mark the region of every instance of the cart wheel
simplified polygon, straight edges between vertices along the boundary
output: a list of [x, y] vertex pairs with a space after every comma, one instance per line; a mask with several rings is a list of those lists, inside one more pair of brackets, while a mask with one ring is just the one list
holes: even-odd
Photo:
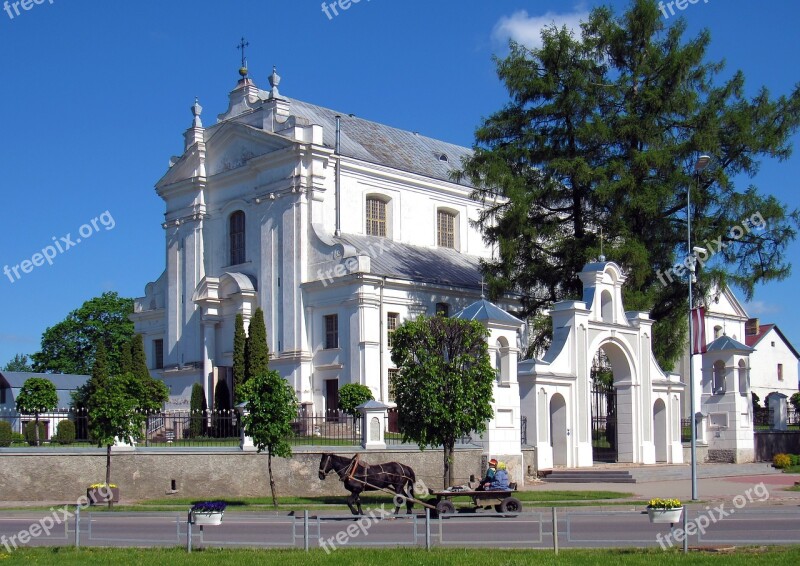
[[443, 499], [436, 504], [436, 511], [439, 516], [443, 514], [452, 514], [456, 512], [454, 504], [449, 500]]
[[517, 499], [513, 497], [507, 497], [500, 503], [499, 508], [499, 512], [504, 513], [518, 513], [522, 511], [522, 506], [521, 502]]

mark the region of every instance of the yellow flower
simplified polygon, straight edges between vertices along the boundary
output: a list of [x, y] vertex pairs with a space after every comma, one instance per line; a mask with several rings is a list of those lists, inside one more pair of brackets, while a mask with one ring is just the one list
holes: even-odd
[[115, 488], [119, 487], [115, 484], [96, 483], [89, 486], [89, 489], [96, 489], [111, 488]]

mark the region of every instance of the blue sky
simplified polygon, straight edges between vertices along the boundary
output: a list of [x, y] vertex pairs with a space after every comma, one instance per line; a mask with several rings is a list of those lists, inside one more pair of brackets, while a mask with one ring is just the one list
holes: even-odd
[[[152, 187], [167, 169], [169, 157], [182, 151], [182, 132], [192, 123], [189, 108], [198, 95], [206, 125], [227, 108], [227, 93], [236, 85], [239, 53], [235, 48], [241, 36], [247, 37], [250, 74], [262, 89], [274, 64], [282, 78], [282, 94], [463, 145], [471, 145], [477, 124], [507, 101], [505, 92], [496, 77], [491, 55], [504, 53], [507, 37], [534, 42], [542, 22], [572, 23], [601, 2], [505, 1], [362, 0], [328, 18], [317, 0], [226, 1], [188, 0], [122, 2], [111, 0], [45, 0], [26, 11], [0, 11], [0, 190], [3, 198], [0, 266], [15, 266], [56, 242], [64, 251], [12, 282], [0, 272], [0, 366], [18, 352], [36, 352], [42, 332], [88, 299], [110, 289], [131, 297], [141, 296], [145, 285], [159, 276], [164, 266], [162, 204]], [[744, 70], [751, 93], [764, 84], [775, 95], [786, 94], [800, 78], [799, 4], [794, 0], [770, 0], [768, 10], [751, 0], [702, 0], [675, 12], [686, 19], [690, 34], [707, 27], [712, 33], [711, 59], [726, 59], [729, 72]], [[795, 272], [790, 279], [758, 288], [749, 314], [777, 323], [796, 346], [800, 346], [800, 320], [793, 308], [800, 279], [800, 242], [788, 250]], [[799, 152], [784, 163], [764, 162], [754, 184], [795, 208], [800, 208], [796, 179], [800, 178]], [[605, 1], [620, 12], [628, 1]]]

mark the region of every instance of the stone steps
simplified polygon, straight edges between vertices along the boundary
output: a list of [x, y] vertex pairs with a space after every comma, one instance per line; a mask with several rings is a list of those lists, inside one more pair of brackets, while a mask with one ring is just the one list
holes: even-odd
[[626, 470], [554, 470], [545, 476], [544, 481], [548, 483], [636, 483], [636, 479]]

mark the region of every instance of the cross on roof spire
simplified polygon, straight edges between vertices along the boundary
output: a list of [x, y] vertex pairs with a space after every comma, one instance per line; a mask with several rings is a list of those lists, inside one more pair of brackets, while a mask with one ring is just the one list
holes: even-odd
[[240, 43], [236, 49], [241, 51], [241, 64], [240, 73], [243, 77], [247, 75], [247, 69], [246, 48], [250, 45], [243, 36]]

